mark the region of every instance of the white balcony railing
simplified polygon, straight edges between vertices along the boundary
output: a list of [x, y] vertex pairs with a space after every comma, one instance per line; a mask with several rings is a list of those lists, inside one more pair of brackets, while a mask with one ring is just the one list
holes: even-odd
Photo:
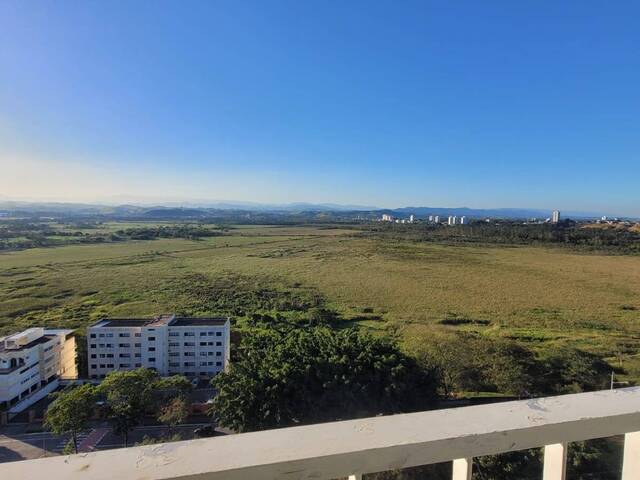
[[474, 457], [544, 446], [544, 480], [565, 479], [567, 442], [625, 434], [623, 480], [640, 480], [640, 388], [623, 389], [390, 416], [289, 428], [221, 437], [10, 463], [0, 466], [0, 480], [36, 479], [57, 480], [150, 480], [181, 479], [188, 480], [305, 479], [360, 478], [364, 474], [453, 460], [453, 480], [470, 480]]

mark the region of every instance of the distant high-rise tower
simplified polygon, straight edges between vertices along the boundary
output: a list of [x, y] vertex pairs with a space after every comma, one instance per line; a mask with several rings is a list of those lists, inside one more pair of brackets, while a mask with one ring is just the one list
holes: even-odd
[[434, 219], [433, 215], [429, 215], [428, 220], [430, 223], [434, 221]]
[[460, 224], [463, 225], [467, 223], [467, 221], [466, 216], [461, 216], [460, 219]]
[[414, 223], [415, 219], [415, 217], [412, 213], [409, 217], [409, 223]]
[[435, 224], [436, 223], [440, 223], [440, 216], [436, 215], [433, 220]]
[[554, 223], [558, 223], [560, 220], [560, 213], [558, 210], [554, 210], [552, 213], [551, 222]]
[[458, 223], [458, 219], [457, 216], [449, 216], [448, 219], [448, 225], [455, 225]]

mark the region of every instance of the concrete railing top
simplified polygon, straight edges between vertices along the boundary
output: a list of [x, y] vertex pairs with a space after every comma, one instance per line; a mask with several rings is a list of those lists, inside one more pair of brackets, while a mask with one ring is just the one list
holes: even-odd
[[640, 431], [640, 388], [623, 389], [397, 415], [288, 428], [214, 438], [178, 442], [11, 463], [0, 465], [0, 478], [13, 480], [41, 478], [73, 480], [152, 480], [177, 479], [193, 480], [242, 479], [328, 479], [347, 476], [351, 473], [369, 473], [575, 441]]

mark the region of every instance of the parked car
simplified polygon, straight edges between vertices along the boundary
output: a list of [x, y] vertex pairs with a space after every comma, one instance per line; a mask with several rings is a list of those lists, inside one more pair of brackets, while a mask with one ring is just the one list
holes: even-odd
[[195, 429], [194, 431], [194, 435], [200, 438], [211, 437], [215, 435], [216, 435], [215, 427], [212, 425], [208, 425], [206, 426], [200, 427]]

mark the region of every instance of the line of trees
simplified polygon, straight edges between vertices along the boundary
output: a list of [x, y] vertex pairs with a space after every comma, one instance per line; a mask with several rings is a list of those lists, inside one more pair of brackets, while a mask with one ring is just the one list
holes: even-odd
[[182, 423], [188, 415], [188, 403], [186, 399], [193, 386], [185, 376], [159, 377], [156, 371], [141, 368], [131, 371], [118, 371], [109, 373], [100, 385], [85, 384], [56, 393], [54, 400], [47, 410], [45, 423], [55, 434], [70, 434], [74, 453], [78, 452], [77, 435], [88, 426], [89, 422], [96, 414], [98, 402], [103, 402], [106, 416], [110, 421], [114, 434], [123, 436], [125, 448], [129, 443], [129, 435], [132, 429], [140, 424], [145, 415], [156, 412], [158, 421], [168, 426], [169, 436], [177, 424]]
[[524, 224], [520, 222], [475, 222], [465, 225], [441, 227], [432, 225], [379, 225], [363, 227], [365, 231], [394, 238], [418, 241], [458, 243], [520, 245], [562, 245], [585, 250], [596, 250], [620, 253], [640, 253], [640, 232], [623, 228], [586, 228], [581, 224], [568, 220], [555, 224]]

